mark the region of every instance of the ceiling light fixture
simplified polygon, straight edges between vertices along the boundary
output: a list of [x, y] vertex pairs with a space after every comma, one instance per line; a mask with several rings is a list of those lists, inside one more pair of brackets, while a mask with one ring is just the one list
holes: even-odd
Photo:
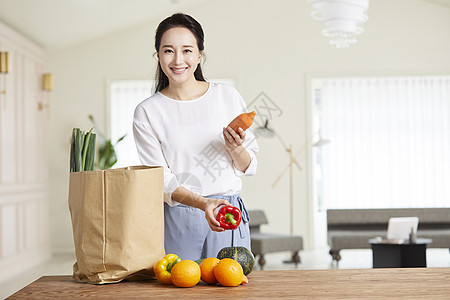
[[338, 48], [347, 48], [351, 44], [356, 42], [356, 36], [363, 33], [364, 29], [361, 25], [368, 20], [367, 13], [369, 4], [369, 0], [307, 0], [311, 5], [313, 10], [311, 14], [313, 19], [323, 22], [324, 28], [322, 31], [323, 36], [330, 38], [330, 44], [334, 45]]

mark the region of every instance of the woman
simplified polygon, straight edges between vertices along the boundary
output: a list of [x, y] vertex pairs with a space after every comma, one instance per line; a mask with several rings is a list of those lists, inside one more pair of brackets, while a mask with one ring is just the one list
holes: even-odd
[[[167, 253], [176, 253], [180, 258], [196, 260], [207, 257], [216, 257], [219, 250], [232, 244], [250, 249], [250, 240], [248, 224], [249, 218], [240, 195], [242, 184], [240, 177], [255, 174], [257, 165], [256, 154], [259, 149], [254, 136], [249, 128], [245, 133], [240, 127], [236, 133], [230, 128], [224, 128], [232, 119], [246, 110], [246, 105], [239, 93], [231, 86], [206, 82], [202, 74], [200, 63], [204, 48], [204, 35], [200, 24], [188, 14], [174, 14], [161, 22], [156, 30], [155, 45], [158, 59], [156, 93], [138, 105], [135, 111], [133, 129], [138, 153], [143, 164], [164, 167], [165, 221], [165, 249]], [[236, 233], [222, 228], [215, 218], [218, 208], [223, 205], [231, 205], [242, 209], [243, 220]]]

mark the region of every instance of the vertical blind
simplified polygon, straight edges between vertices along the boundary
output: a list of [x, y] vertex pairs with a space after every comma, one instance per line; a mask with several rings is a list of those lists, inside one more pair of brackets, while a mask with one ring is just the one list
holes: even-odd
[[314, 177], [324, 208], [380, 208], [403, 207], [450, 207], [450, 76], [359, 78], [325, 78], [313, 80], [315, 105], [315, 110], [319, 116], [321, 135], [331, 142], [320, 149], [320, 157], [313, 167], [320, 170], [319, 175]]

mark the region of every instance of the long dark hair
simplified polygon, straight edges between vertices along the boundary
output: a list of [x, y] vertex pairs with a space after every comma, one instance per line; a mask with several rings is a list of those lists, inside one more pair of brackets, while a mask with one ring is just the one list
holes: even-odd
[[[163, 20], [159, 25], [156, 31], [155, 38], [155, 48], [158, 53], [161, 43], [161, 39], [164, 33], [168, 30], [175, 27], [182, 27], [186, 28], [192, 32], [196, 39], [198, 48], [200, 51], [204, 51], [204, 34], [203, 30], [201, 26], [195, 19], [188, 15], [180, 13], [177, 13]], [[169, 85], [169, 79], [163, 71], [158, 60], [158, 63], [156, 73], [156, 79], [155, 92], [159, 92]], [[195, 80], [206, 81], [203, 76], [200, 63], [194, 73]]]

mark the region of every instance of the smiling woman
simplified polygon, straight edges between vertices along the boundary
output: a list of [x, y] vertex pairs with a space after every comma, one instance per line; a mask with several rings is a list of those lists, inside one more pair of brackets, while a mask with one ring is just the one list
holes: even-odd
[[[190, 16], [183, 14], [175, 14], [161, 22], [156, 30], [155, 45], [158, 59], [156, 93], [138, 105], [134, 115], [134, 136], [139, 156], [144, 165], [164, 167], [165, 217], [165, 250], [169, 253], [175, 253], [183, 259], [195, 260], [207, 257], [215, 257], [220, 250], [232, 244], [250, 249], [248, 215], [240, 194], [242, 185], [241, 176], [252, 175], [256, 172], [258, 146], [251, 129], [239, 128], [235, 131], [226, 125], [237, 116], [247, 111], [246, 104], [236, 89], [229, 85], [206, 82], [203, 76], [200, 63], [204, 48], [203, 41], [203, 31], [200, 24]], [[240, 234], [232, 234], [231, 230], [225, 231], [215, 217], [218, 208], [223, 205], [232, 205], [241, 209], [244, 219], [236, 230]]]

